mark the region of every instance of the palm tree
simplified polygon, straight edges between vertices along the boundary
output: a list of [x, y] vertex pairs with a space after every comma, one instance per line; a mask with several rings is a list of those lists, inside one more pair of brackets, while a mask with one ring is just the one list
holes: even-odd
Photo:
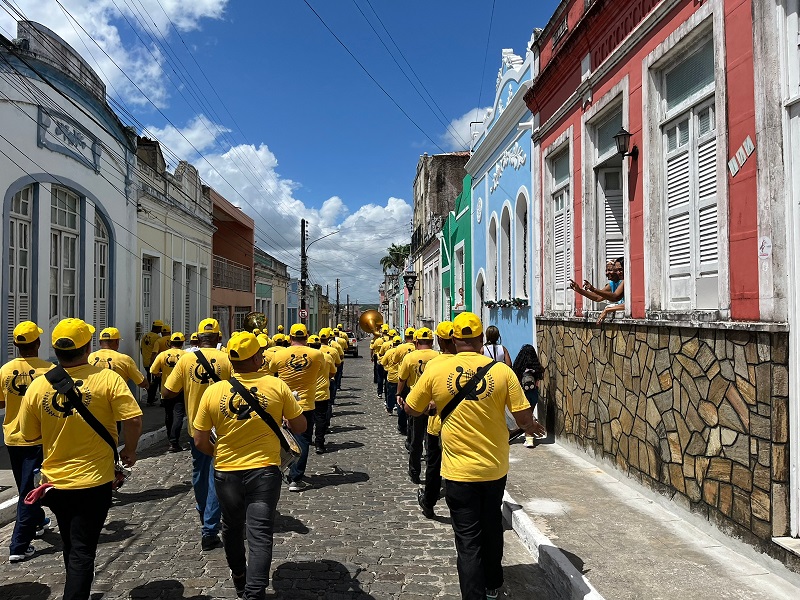
[[400, 245], [396, 244], [392, 244], [387, 250], [388, 254], [380, 259], [380, 264], [385, 274], [391, 274], [396, 275], [404, 268], [405, 262], [410, 253], [410, 244], [404, 244]]

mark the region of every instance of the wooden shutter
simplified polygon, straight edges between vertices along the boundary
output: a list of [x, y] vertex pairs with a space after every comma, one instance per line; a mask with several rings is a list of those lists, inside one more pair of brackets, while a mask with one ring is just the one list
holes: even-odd
[[604, 273], [605, 263], [623, 256], [625, 251], [623, 224], [624, 207], [621, 186], [622, 174], [618, 169], [611, 171], [601, 171], [601, 221], [603, 229], [601, 233], [603, 244], [601, 251], [605, 253], [600, 256], [599, 273]]
[[564, 291], [567, 271], [565, 247], [566, 231], [566, 212], [563, 206], [558, 205], [563, 202], [563, 193], [558, 193], [554, 200], [554, 219], [553, 223], [554, 277], [554, 287], [555, 291], [554, 302], [554, 308], [559, 310], [565, 308], [565, 295]]
[[691, 307], [692, 233], [690, 214], [691, 182], [691, 165], [688, 141], [688, 135], [682, 136], [682, 126], [685, 122], [688, 130], [688, 118], [675, 126], [675, 137], [671, 139], [669, 131], [667, 135], [667, 150], [675, 148], [674, 152], [668, 156], [666, 163], [667, 234], [668, 282], [668, 303], [670, 309], [685, 309]]
[[700, 308], [717, 308], [719, 304], [718, 275], [719, 267], [717, 185], [717, 148], [713, 105], [708, 105], [697, 111], [696, 121], [699, 138], [697, 149], [697, 183], [696, 187], [697, 217], [696, 287], [696, 296], [695, 307]]

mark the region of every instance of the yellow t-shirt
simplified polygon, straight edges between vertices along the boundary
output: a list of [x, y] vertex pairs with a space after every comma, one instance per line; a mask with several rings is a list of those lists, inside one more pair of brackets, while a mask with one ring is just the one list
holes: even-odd
[[[198, 362], [194, 352], [185, 352], [180, 358], [172, 371], [162, 385], [163, 388], [175, 392], [183, 391], [188, 430], [189, 435], [193, 435], [192, 425], [202, 396], [206, 389], [215, 382]], [[232, 367], [227, 354], [213, 348], [204, 348], [197, 350], [203, 354], [218, 377], [224, 381], [231, 377]]]
[[349, 345], [347, 341], [345, 341], [340, 338], [336, 339], [332, 341], [338, 346], [341, 351], [341, 355], [344, 360], [345, 353], [346, 349], [347, 350]]
[[[98, 486], [112, 481], [114, 477], [113, 450], [84, 420], [74, 409], [65, 409], [66, 397], [56, 393], [45, 377], [39, 377], [31, 383], [26, 393], [20, 413], [20, 432], [26, 440], [42, 439], [44, 459], [41, 471], [46, 480], [63, 489], [80, 489]], [[82, 365], [65, 369], [75, 382], [78, 393], [83, 402], [93, 415], [108, 431], [114, 441], [118, 440], [116, 422], [140, 416], [142, 412], [122, 377], [112, 370], [88, 365]]]
[[2, 396], [5, 403], [5, 414], [3, 424], [4, 441], [7, 446], [32, 446], [41, 444], [41, 439], [29, 441], [25, 440], [20, 433], [18, 417], [24, 395], [31, 382], [36, 378], [52, 368], [53, 364], [37, 357], [23, 358], [19, 357], [12, 360], [0, 367], [0, 381]]
[[[440, 415], [438, 414], [429, 416], [426, 430], [429, 434], [437, 436], [441, 434], [442, 425]], [[437, 353], [437, 355], [430, 359], [426, 364], [426, 368], [433, 363], [444, 360], [452, 359], [455, 355], [451, 354]]]
[[[497, 363], [489, 370], [472, 397], [465, 398], [442, 424], [441, 438], [443, 451], [441, 473], [444, 478], [455, 481], [492, 481], [502, 478], [508, 473], [509, 457], [508, 431], [505, 419], [505, 408], [515, 412], [530, 408], [515, 373], [503, 363]], [[423, 412], [432, 399], [435, 403], [439, 414], [479, 368], [490, 362], [490, 358], [474, 352], [458, 353], [453, 359], [430, 362], [405, 401], [416, 411]]]
[[409, 345], [413, 351], [413, 345], [405, 344], [401, 344], [387, 351], [384, 355], [381, 362], [387, 372], [387, 381], [394, 383], [398, 383], [399, 379], [398, 373], [401, 362], [409, 351]]
[[88, 358], [89, 364], [101, 368], [110, 369], [116, 372], [126, 381], [131, 380], [137, 386], [145, 380], [145, 377], [138, 369], [132, 358], [120, 352], [109, 349], [100, 349], [90, 354]]
[[409, 388], [413, 388], [417, 381], [424, 371], [427, 363], [432, 359], [441, 354], [439, 352], [432, 349], [424, 349], [414, 350], [406, 354], [403, 358], [398, 369], [398, 376], [400, 380], [404, 380]]
[[378, 336], [373, 339], [370, 345], [370, 348], [374, 355], [378, 350], [380, 346], [383, 342], [384, 341], [382, 337]]
[[388, 350], [390, 350], [392, 347], [393, 342], [390, 340], [385, 340], [381, 345], [378, 350], [377, 354], [378, 354], [379, 358], [382, 358]]
[[170, 346], [170, 336], [166, 335], [159, 338], [155, 347], [155, 350], [152, 358], [154, 360], [158, 353], [166, 351]]
[[144, 368], [148, 368], [151, 366], [152, 362], [155, 357], [154, 353], [158, 342], [161, 338], [160, 334], [151, 331], [143, 335], [140, 341], [140, 349], [143, 361]]
[[339, 359], [339, 363], [337, 365], [341, 363], [344, 359], [344, 352], [341, 345], [332, 340], [326, 347], [333, 349], [336, 353]]
[[323, 353], [319, 350], [303, 345], [282, 348], [273, 355], [269, 368], [270, 373], [277, 373], [279, 377], [287, 383], [292, 391], [298, 391], [300, 404], [305, 412], [314, 410], [316, 391], [320, 370], [324, 369], [325, 361]]
[[[280, 443], [275, 434], [257, 413], [252, 410], [244, 399], [234, 392], [228, 380], [210, 385], [203, 394], [193, 421], [193, 429], [209, 432], [214, 427], [217, 437], [214, 455], [214, 468], [221, 471], [232, 471], [280, 465]], [[280, 425], [283, 418], [292, 419], [302, 414], [302, 410], [286, 383], [277, 378], [259, 373], [234, 373], [235, 377], [255, 396], [261, 405], [275, 420]]]
[[336, 376], [337, 368], [334, 362], [332, 354], [322, 352], [325, 363], [325, 365], [320, 369], [318, 377], [315, 397], [315, 401], [326, 401], [330, 399], [330, 378]]
[[165, 383], [177, 364], [181, 356], [187, 352], [180, 348], [170, 347], [164, 352], [157, 355], [150, 368], [150, 373], [155, 376], [161, 377], [161, 393], [164, 394]]
[[336, 368], [342, 363], [343, 359], [342, 357], [336, 349], [330, 346], [323, 345], [319, 348], [323, 353], [329, 355], [332, 359]]
[[268, 348], [263, 351], [263, 357], [264, 361], [261, 368], [259, 370], [260, 373], [270, 375], [269, 366], [272, 358], [276, 351], [280, 349], [280, 346], [273, 346]]

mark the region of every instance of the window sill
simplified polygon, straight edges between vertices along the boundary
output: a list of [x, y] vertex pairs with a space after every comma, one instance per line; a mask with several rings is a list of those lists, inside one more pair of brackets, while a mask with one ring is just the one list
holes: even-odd
[[[604, 323], [596, 327], [607, 327], [613, 324], [629, 326], [668, 327], [676, 327], [702, 329], [716, 329], [735, 330], [770, 333], [785, 333], [790, 330], [787, 322], [765, 322], [717, 320], [698, 320], [696, 314], [688, 313], [660, 313], [648, 312], [648, 317], [643, 319], [635, 319], [627, 316], [623, 317], [609, 316]], [[568, 322], [595, 325], [600, 313], [599, 311], [588, 311], [584, 316], [577, 316], [573, 314], [561, 311], [550, 311], [543, 315], [537, 315], [536, 320], [542, 322]]]

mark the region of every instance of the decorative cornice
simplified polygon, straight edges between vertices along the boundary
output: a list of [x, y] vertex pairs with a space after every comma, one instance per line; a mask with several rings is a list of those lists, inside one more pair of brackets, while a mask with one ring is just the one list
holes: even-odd
[[505, 169], [510, 166], [517, 170], [526, 163], [527, 157], [523, 149], [516, 141], [513, 146], [504, 150], [498, 158], [492, 177], [492, 182], [490, 186], [490, 193], [493, 193], [499, 185], [500, 180]]

